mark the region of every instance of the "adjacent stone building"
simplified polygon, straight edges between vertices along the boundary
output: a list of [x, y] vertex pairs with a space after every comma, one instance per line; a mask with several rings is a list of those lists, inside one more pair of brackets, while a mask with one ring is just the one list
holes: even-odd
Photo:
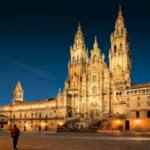
[[[98, 44], [97, 37], [95, 37], [92, 50], [91, 50], [89, 58], [88, 50], [85, 44], [83, 32], [82, 32], [80, 23], [79, 23], [73, 44], [70, 48], [70, 58], [68, 66], [68, 76], [64, 84], [64, 89], [58, 92], [57, 97], [45, 100], [29, 102], [25, 102], [23, 96], [24, 93], [20, 82], [18, 82], [13, 93], [13, 97], [12, 104], [7, 106], [0, 106], [0, 114], [7, 116], [10, 129], [13, 124], [17, 124], [23, 131], [30, 130], [28, 131], [54, 130], [58, 127], [69, 121], [78, 120], [78, 127], [87, 127], [93, 120], [112, 119], [112, 127], [116, 128], [122, 124], [124, 129], [138, 129], [142, 130], [146, 129], [150, 129], [150, 124], [149, 120], [150, 116], [150, 83], [132, 86], [131, 81], [131, 62], [130, 45], [121, 8], [120, 7], [114, 30], [111, 34], [110, 38], [109, 63], [109, 67], [105, 62], [105, 56], [100, 48]], [[122, 118], [124, 119], [115, 124], [115, 122]], [[141, 123], [141, 119], [143, 119], [143, 123]]]

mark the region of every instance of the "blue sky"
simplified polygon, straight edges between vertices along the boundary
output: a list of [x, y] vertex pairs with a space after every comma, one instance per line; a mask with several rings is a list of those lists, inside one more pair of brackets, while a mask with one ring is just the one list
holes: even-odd
[[148, 1], [145, 0], [141, 1], [130, 1], [124, 0], [120, 1], [114, 0], [107, 0], [100, 2], [95, 0], [91, 2], [77, 1], [73, 3], [65, 1], [58, 2], [42, 1], [10, 1], [1, 3], [0, 14], [0, 71], [1, 69], [0, 78], [0, 104], [7, 104], [11, 103], [13, 90], [18, 80], [21, 80], [25, 95], [25, 100], [28, 101], [39, 99], [44, 99], [56, 96], [59, 87], [63, 88], [65, 79], [67, 78], [67, 66], [69, 59], [69, 49], [73, 42], [78, 22], [79, 20], [81, 22], [82, 30], [84, 34], [86, 46], [91, 51], [95, 35], [97, 35], [99, 44], [101, 51], [105, 53], [107, 64], [108, 62], [108, 53], [110, 46], [110, 33], [114, 30], [114, 26], [117, 16], [118, 5], [122, 4], [125, 21], [131, 44], [132, 64], [132, 83], [135, 84], [149, 82], [150, 80], [150, 71], [149, 67], [150, 63], [150, 21], [150, 11]]

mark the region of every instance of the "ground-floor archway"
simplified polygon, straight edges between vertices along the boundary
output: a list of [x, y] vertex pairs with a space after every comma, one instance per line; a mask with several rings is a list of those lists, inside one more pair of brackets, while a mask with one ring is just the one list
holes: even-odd
[[41, 126], [39, 126], [39, 131], [41, 131]]
[[130, 124], [129, 120], [126, 120], [125, 123], [125, 130], [129, 130], [130, 128]]

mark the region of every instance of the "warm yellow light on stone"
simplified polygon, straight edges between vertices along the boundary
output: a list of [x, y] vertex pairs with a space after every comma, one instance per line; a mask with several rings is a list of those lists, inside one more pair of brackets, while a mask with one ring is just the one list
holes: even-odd
[[41, 122], [41, 126], [45, 126], [45, 123], [43, 122]]
[[116, 124], [119, 124], [117, 125], [121, 124], [121, 120], [116, 120]]
[[63, 124], [63, 122], [59, 122], [59, 125], [62, 126]]
[[137, 119], [135, 121], [136, 124], [140, 124], [141, 122], [141, 120]]
[[27, 127], [29, 127], [29, 124], [27, 123], [24, 125]]

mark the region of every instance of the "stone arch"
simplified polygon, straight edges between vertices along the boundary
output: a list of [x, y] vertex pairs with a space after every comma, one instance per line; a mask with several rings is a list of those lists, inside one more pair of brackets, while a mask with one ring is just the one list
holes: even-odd
[[97, 56], [95, 54], [93, 57], [93, 62], [96, 62]]
[[114, 53], [116, 53], [117, 49], [117, 47], [118, 46], [114, 45]]
[[130, 128], [130, 122], [131, 121], [127, 120], [125, 122], [125, 130], [129, 130]]
[[120, 42], [120, 50], [122, 50], [123, 46], [122, 42], [121, 44]]

